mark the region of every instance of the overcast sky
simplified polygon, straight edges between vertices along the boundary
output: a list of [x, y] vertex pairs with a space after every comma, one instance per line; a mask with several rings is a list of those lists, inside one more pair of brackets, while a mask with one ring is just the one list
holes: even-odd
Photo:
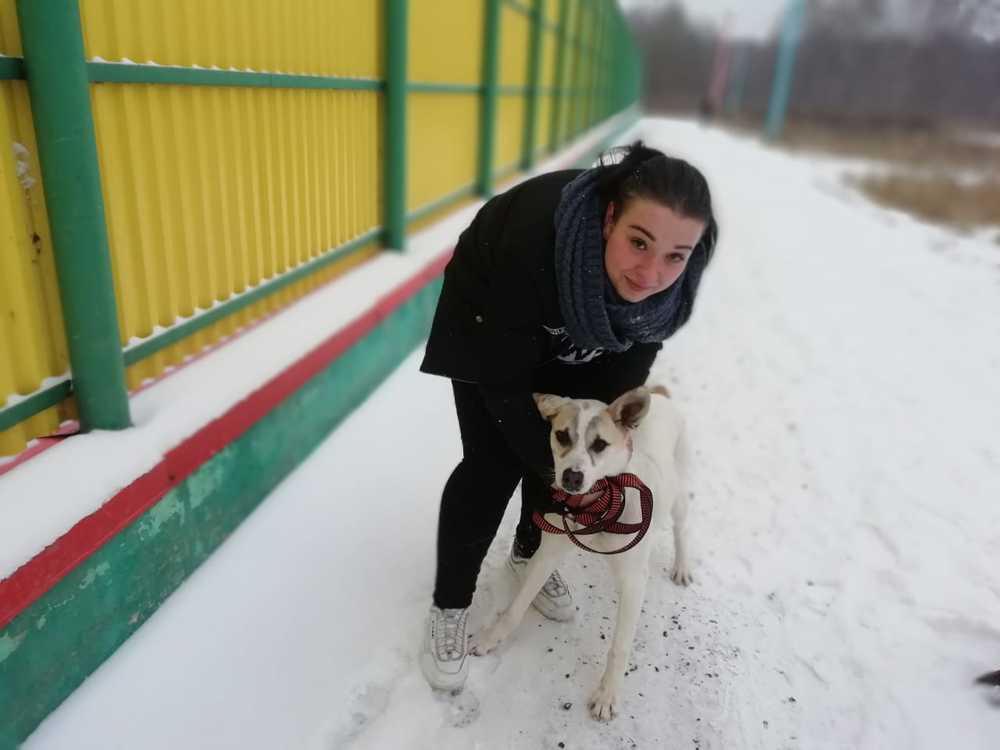
[[[761, 38], [767, 36], [774, 27], [775, 21], [786, 5], [787, 0], [677, 0], [691, 18], [710, 21], [718, 26], [729, 13], [731, 18], [729, 28], [733, 36]], [[620, 5], [626, 10], [638, 6], [670, 5], [669, 0], [619, 0]]]

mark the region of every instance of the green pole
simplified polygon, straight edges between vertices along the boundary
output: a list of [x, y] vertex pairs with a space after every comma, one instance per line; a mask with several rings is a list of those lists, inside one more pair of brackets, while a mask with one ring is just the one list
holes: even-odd
[[125, 429], [131, 424], [107, 235], [96, 144], [78, 2], [74, 0], [17, 0], [17, 12], [23, 48], [24, 65], [37, 141], [70, 360], [72, 385], [79, 411], [81, 429]]
[[549, 152], [554, 153], [561, 145], [560, 130], [562, 121], [561, 114], [561, 109], [564, 98], [565, 78], [566, 34], [566, 26], [568, 7], [568, 0], [560, 0], [559, 10], [558, 35], [556, 53], [554, 91], [552, 96], [551, 111]]
[[529, 43], [528, 74], [528, 86], [525, 113], [522, 155], [521, 165], [522, 169], [529, 169], [533, 166], [536, 147], [537, 121], [541, 64], [541, 52], [543, 28], [543, 0], [533, 0], [531, 18], [532, 25]]
[[497, 93], [499, 73], [499, 60], [501, 5], [501, 0], [486, 0], [482, 78], [482, 95], [480, 113], [480, 132], [477, 192], [486, 197], [492, 196], [493, 188], [493, 158], [495, 147], [497, 111]]
[[407, 133], [406, 120], [407, 96], [408, 22], [408, 0], [386, 0], [385, 52], [386, 56], [385, 149], [385, 200], [384, 210], [385, 242], [388, 247], [401, 251], [405, 250], [406, 241]]

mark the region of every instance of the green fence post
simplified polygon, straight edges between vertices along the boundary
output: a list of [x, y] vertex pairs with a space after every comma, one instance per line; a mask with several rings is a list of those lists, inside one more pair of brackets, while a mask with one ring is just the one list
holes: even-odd
[[406, 245], [407, 135], [406, 119], [407, 99], [408, 23], [408, 0], [386, 0], [385, 13], [385, 53], [386, 57], [385, 120], [384, 210], [385, 244], [390, 248], [403, 251]]
[[552, 96], [550, 118], [550, 130], [549, 153], [554, 153], [561, 146], [560, 130], [562, 121], [561, 110], [564, 98], [565, 78], [566, 38], [566, 26], [568, 7], [568, 0], [560, 0], [558, 15], [558, 32], [555, 67], [555, 77]]
[[477, 191], [481, 196], [490, 197], [493, 191], [493, 159], [495, 148], [497, 109], [497, 94], [499, 74], [499, 60], [501, 9], [501, 0], [486, 0], [485, 8], [481, 106], [480, 111], [480, 134]]
[[131, 424], [113, 281], [79, 9], [77, 0], [17, 0], [17, 12], [23, 48], [24, 65], [39, 152], [70, 361], [72, 383], [82, 429], [125, 429]]
[[536, 148], [537, 120], [541, 65], [541, 50], [543, 34], [543, 0], [533, 0], [531, 16], [532, 24], [529, 41], [528, 74], [522, 153], [521, 168], [527, 170], [533, 166]]

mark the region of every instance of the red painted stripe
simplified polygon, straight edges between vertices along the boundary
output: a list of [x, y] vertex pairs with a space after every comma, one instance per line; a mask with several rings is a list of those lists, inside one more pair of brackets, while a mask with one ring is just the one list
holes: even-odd
[[0, 477], [59, 443], [64, 439], [79, 432], [79, 423], [75, 421], [67, 421], [61, 425], [57, 431], [51, 435], [35, 439], [34, 444], [18, 453], [12, 460], [0, 465]]
[[216, 453], [245, 433], [248, 429], [332, 362], [442, 272], [453, 252], [449, 248], [418, 273], [376, 301], [372, 307], [250, 395], [165, 454], [161, 462], [112, 497], [99, 509], [81, 520], [49, 546], [0, 582], [0, 628], [4, 627], [104, 544], [129, 525]]

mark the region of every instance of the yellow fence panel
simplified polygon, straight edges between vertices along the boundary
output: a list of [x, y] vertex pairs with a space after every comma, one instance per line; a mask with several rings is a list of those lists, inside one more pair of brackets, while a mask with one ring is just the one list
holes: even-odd
[[502, 172], [518, 164], [520, 160], [523, 141], [523, 132], [525, 112], [525, 99], [522, 94], [498, 96], [497, 107], [497, 114], [496, 147], [494, 155], [494, 167], [498, 172]]
[[544, 30], [542, 37], [542, 51], [540, 65], [540, 74], [539, 79], [541, 87], [551, 87], [556, 85], [557, 66], [558, 38], [555, 32], [548, 30]]
[[560, 0], [545, 0], [544, 15], [545, 19], [550, 23], [555, 24], [559, 22], [559, 12]]
[[477, 85], [481, 82], [484, 21], [484, 2], [480, 0], [465, 0], [443, 3], [439, 0], [411, 0], [409, 4], [409, 46], [408, 76], [412, 81], [456, 84]]
[[355, 0], [310, 0], [294, 3], [271, 0], [172, 0], [168, 2], [137, 2], [133, 0], [79, 0], [87, 59], [99, 58], [116, 62], [125, 59], [138, 63], [154, 62], [163, 65], [213, 67], [298, 74], [342, 76], [380, 79], [383, 75], [383, 2], [359, 2]]
[[473, 183], [476, 177], [478, 132], [480, 102], [478, 95], [436, 94], [416, 94], [410, 97], [408, 105], [407, 164], [407, 211], [412, 212]]
[[[0, 163], [0, 407], [11, 398], [30, 394], [39, 388], [45, 379], [66, 373], [68, 365], [56, 276], [26, 86], [21, 80], [0, 82]], [[0, 432], [0, 455], [17, 453], [31, 438], [56, 431], [62, 419], [72, 416], [66, 409], [51, 407], [14, 427]]]
[[[380, 223], [382, 130], [379, 97], [375, 92], [98, 84], [92, 90], [110, 245], [123, 344], [140, 339], [286, 271], [377, 227]], [[229, 335], [255, 315], [250, 309], [207, 330], [187, 348], [189, 354], [221, 335]], [[130, 369], [130, 386], [159, 372], [176, 358], [155, 357]]]
[[22, 52], [17, 20], [15, 0], [0, 0], [0, 54], [10, 57], [20, 57]]
[[523, 86], [527, 84], [528, 56], [531, 23], [529, 18], [523, 13], [505, 4], [502, 11], [500, 39], [500, 52], [499, 85], [504, 86]]
[[[273, 87], [275, 78], [241, 74], [259, 72], [385, 80], [386, 3], [351, 0], [232, 0], [149, 2], [130, 0], [79, 0], [86, 59], [119, 64], [89, 69], [100, 76], [89, 86], [122, 347], [130, 347], [170, 330], [169, 345], [127, 367], [127, 384], [133, 389], [375, 254], [384, 210], [385, 103], [382, 88], [347, 89]], [[405, 210], [422, 214], [411, 229], [454, 207], [457, 196], [474, 196], [482, 130], [485, 0], [409, 0], [407, 82], [416, 85], [407, 98]], [[68, 373], [65, 337], [27, 88], [24, 81], [0, 81], [0, 179], [0, 406], [38, 391], [47, 378]], [[616, 11], [581, 0], [544, 0], [534, 142], [539, 153], [577, 133], [603, 113], [596, 86], [608, 79], [590, 48], [616, 32], [607, 15]], [[494, 175], [508, 177], [522, 159], [533, 17], [531, 0], [500, 4], [498, 87], [492, 166]], [[363, 235], [370, 245], [271, 295], [257, 299], [257, 287]], [[0, 433], [0, 455], [18, 451], [29, 438], [49, 433], [73, 413], [68, 401]], [[242, 294], [254, 294], [254, 303], [184, 337], [175, 327]], [[15, 0], [0, 0], [0, 56], [22, 55]], [[178, 73], [153, 66], [227, 71], [228, 80], [178, 82]], [[561, 29], [567, 30], [561, 77], [557, 68]], [[113, 82], [123, 75], [128, 62], [128, 81], [144, 75], [149, 82]], [[422, 90], [418, 84], [441, 85], [442, 91]], [[127, 362], [144, 356], [127, 348]], [[6, 75], [17, 75], [18, 65], [7, 64]]]

